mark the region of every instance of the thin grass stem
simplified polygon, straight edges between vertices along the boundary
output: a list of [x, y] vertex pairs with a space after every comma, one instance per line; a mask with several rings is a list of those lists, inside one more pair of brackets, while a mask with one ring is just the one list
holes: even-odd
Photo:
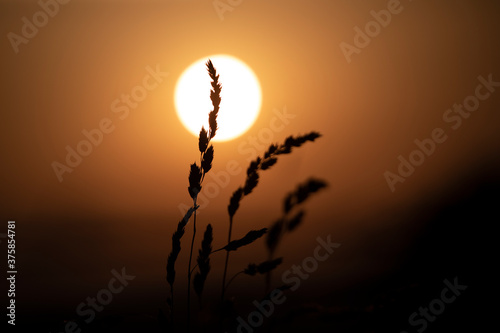
[[[191, 243], [190, 253], [188, 267], [188, 276], [187, 297], [187, 332], [190, 332], [191, 308], [190, 298], [191, 290], [191, 269], [192, 255], [193, 251], [196, 232], [196, 220], [197, 214], [195, 209], [194, 213], [193, 226], [193, 235]], [[194, 201], [194, 205], [196, 208], [196, 198], [192, 201]]]
[[170, 299], [171, 303], [170, 305], [171, 309], [170, 314], [170, 318], [171, 326], [174, 327], [174, 298], [173, 285], [170, 286], [171, 295]]
[[233, 276], [228, 282], [226, 286], [225, 285], [226, 290], [227, 290], [232, 281], [239, 275], [242, 273], [244, 273], [244, 271], [241, 271], [239, 272], [234, 275]]
[[[222, 286], [221, 299], [222, 303], [224, 301], [226, 281], [227, 272], [228, 264], [229, 259], [230, 251], [226, 251], [226, 255], [224, 271], [223, 276]], [[233, 222], [233, 218], [231, 215], [230, 220], [228, 236], [228, 245], [231, 241], [231, 238]]]

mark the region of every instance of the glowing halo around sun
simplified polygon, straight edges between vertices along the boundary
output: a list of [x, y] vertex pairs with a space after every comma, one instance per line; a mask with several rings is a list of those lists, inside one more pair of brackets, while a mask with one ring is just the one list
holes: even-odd
[[214, 141], [225, 141], [233, 139], [245, 133], [253, 124], [257, 118], [261, 107], [262, 98], [260, 85], [256, 75], [244, 62], [232, 56], [226, 55], [213, 55], [198, 60], [188, 67], [181, 75], [177, 82], [174, 97], [174, 102], [178, 117], [189, 132], [198, 136], [203, 125], [208, 131], [208, 114], [213, 108], [210, 98], [211, 80], [206, 68], [206, 63], [210, 58], [219, 75], [219, 81], [222, 86], [220, 108], [217, 119], [218, 127]]

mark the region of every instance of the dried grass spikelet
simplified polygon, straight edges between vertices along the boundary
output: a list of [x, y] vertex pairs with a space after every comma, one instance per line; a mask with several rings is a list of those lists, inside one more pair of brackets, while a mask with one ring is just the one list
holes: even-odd
[[300, 135], [296, 137], [292, 136], [287, 137], [283, 143], [279, 145], [275, 144], [271, 144], [265, 152], [263, 157], [257, 157], [255, 160], [251, 161], [247, 171], [247, 175], [244, 187], [240, 187], [233, 193], [228, 206], [228, 211], [231, 219], [239, 208], [239, 204], [243, 197], [251, 193], [259, 183], [259, 170], [267, 170], [277, 163], [277, 159], [278, 155], [286, 154], [290, 154], [294, 147], [299, 147], [308, 142], [314, 142], [317, 138], [322, 137], [320, 133], [313, 131], [304, 135]]
[[212, 80], [211, 84], [212, 88], [210, 93], [210, 97], [212, 104], [214, 108], [209, 114], [209, 124], [210, 130], [209, 137], [210, 139], [214, 137], [216, 133], [217, 127], [217, 122], [216, 120], [218, 113], [221, 100], [221, 96], [220, 95], [222, 87], [218, 80], [219, 80], [219, 76], [216, 71], [216, 70], [211, 61], [212, 60], [208, 60], [206, 64], [208, 72]]
[[327, 186], [326, 182], [317, 179], [311, 178], [306, 182], [299, 185], [295, 191], [290, 193], [285, 197], [283, 205], [283, 210], [285, 214], [289, 213], [295, 206], [302, 203], [310, 197], [310, 195], [314, 193]]
[[302, 221], [305, 214], [305, 210], [301, 210], [288, 220], [286, 226], [288, 232], [290, 232], [292, 231], [299, 226]]
[[213, 145], [210, 145], [203, 155], [202, 159], [201, 164], [203, 170], [203, 174], [205, 174], [209, 172], [212, 167], [212, 163], [214, 156], [214, 149]]
[[213, 231], [211, 224], [208, 224], [203, 238], [197, 261], [199, 272], [196, 273], [193, 280], [193, 286], [195, 291], [200, 299], [202, 294], [205, 282], [211, 267], [210, 266], [210, 259], [209, 257], [212, 251]]
[[202, 129], [200, 130], [199, 139], [199, 150], [202, 154], [207, 148], [209, 140], [208, 135], [208, 134], [204, 127], [202, 125]]
[[250, 194], [255, 187], [257, 186], [259, 179], [259, 174], [255, 171], [253, 172], [252, 172], [247, 176], [243, 190], [243, 194], [246, 195]]
[[230, 218], [232, 218], [236, 212], [239, 207], [239, 204], [242, 198], [244, 193], [244, 189], [240, 187], [231, 195], [230, 202], [228, 206], [228, 211]]
[[190, 167], [190, 171], [188, 179], [189, 179], [189, 184], [188, 191], [192, 199], [195, 200], [198, 194], [201, 190], [201, 185], [202, 171], [199, 166], [195, 164], [197, 163], [193, 163]]
[[303, 183], [298, 185], [296, 189], [285, 196], [283, 203], [283, 216], [272, 224], [266, 238], [266, 245], [271, 255], [274, 253], [282, 237], [286, 232], [290, 232], [294, 230], [299, 226], [303, 219], [305, 214], [305, 210], [301, 210], [293, 215], [290, 216], [291, 211], [307, 200], [313, 194], [328, 186], [325, 181], [313, 178], [311, 178]]
[[193, 213], [199, 206], [191, 207], [186, 213], [182, 220], [178, 224], [177, 229], [172, 236], [172, 250], [168, 257], [166, 267], [167, 275], [166, 279], [172, 289], [175, 279], [175, 263], [180, 252], [181, 248], [180, 240], [184, 234], [186, 224], [187, 224], [190, 218]]
[[263, 236], [267, 231], [267, 227], [259, 230], [252, 230], [247, 233], [243, 238], [229, 242], [227, 245], [219, 250], [234, 251], [241, 247], [252, 243]]
[[271, 260], [265, 261], [257, 265], [255, 264], [249, 264], [247, 268], [244, 271], [245, 274], [253, 276], [257, 274], [257, 273], [261, 274], [265, 274], [273, 270], [279, 265], [282, 263], [283, 259], [282, 257]]
[[269, 229], [269, 231], [265, 241], [265, 243], [271, 255], [274, 253], [277, 247], [283, 236], [286, 232], [290, 232], [296, 229], [300, 225], [306, 213], [302, 210], [290, 218], [286, 217], [281, 218], [273, 223]]
[[274, 222], [269, 229], [269, 231], [266, 238], [265, 243], [270, 253], [274, 253], [275, 250], [280, 240], [282, 235], [285, 222], [283, 218], [280, 218], [280, 219]]

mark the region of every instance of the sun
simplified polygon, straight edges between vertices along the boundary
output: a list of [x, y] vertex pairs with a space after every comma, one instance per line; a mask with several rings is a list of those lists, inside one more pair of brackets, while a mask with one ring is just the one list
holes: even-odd
[[262, 98], [260, 84], [257, 77], [250, 67], [240, 60], [232, 56], [219, 54], [199, 59], [187, 68], [181, 75], [177, 82], [175, 90], [174, 101], [178, 117], [189, 132], [198, 136], [202, 126], [208, 129], [208, 114], [213, 108], [210, 98], [211, 81], [206, 69], [206, 63], [210, 58], [220, 77], [219, 81], [222, 85], [220, 109], [217, 117], [218, 129], [213, 141], [227, 141], [235, 138], [246, 132], [253, 124], [257, 118], [260, 111]]

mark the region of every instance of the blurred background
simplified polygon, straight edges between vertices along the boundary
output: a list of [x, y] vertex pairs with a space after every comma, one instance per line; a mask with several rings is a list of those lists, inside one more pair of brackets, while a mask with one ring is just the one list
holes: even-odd
[[[480, 89], [491, 94], [455, 129], [442, 118], [446, 111], [475, 93], [481, 77], [500, 83], [498, 34], [500, 6], [496, 1], [400, 1], [316, 1], [255, 0], [71, 1], [66, 4], [43, 1], [0, 1], [2, 70], [1, 153], [0, 233], [7, 233], [7, 220], [16, 220], [17, 328], [33, 325], [41, 330], [61, 331], [65, 320], [81, 320], [74, 309], [107, 285], [114, 269], [136, 277], [89, 325], [81, 324], [83, 331], [109, 330], [156, 331], [156, 315], [169, 293], [165, 279], [165, 262], [171, 247], [171, 236], [190, 201], [187, 189], [189, 165], [198, 159], [197, 139], [181, 125], [173, 105], [174, 88], [181, 73], [194, 61], [215, 54], [228, 54], [243, 60], [259, 77], [263, 96], [261, 112], [254, 126], [240, 137], [228, 142], [216, 142], [213, 169], [205, 180], [218, 189], [198, 213], [199, 230], [211, 223], [214, 229], [214, 249], [224, 246], [228, 228], [227, 205], [232, 192], [245, 182], [245, 171], [254, 153], [262, 155], [269, 144], [283, 142], [287, 136], [319, 131], [323, 137], [283, 157], [271, 170], [262, 172], [259, 187], [243, 201], [234, 221], [233, 238], [241, 237], [249, 230], [267, 227], [281, 215], [283, 197], [310, 176], [326, 180], [330, 186], [306, 203], [307, 216], [297, 231], [286, 235], [275, 255], [285, 257], [272, 282], [280, 285], [280, 274], [313, 254], [319, 236], [342, 245], [305, 280], [297, 291], [287, 293], [287, 302], [263, 325], [278, 332], [316, 327], [317, 331], [362, 332], [415, 332], [407, 317], [440, 295], [444, 278], [469, 286], [427, 329], [429, 333], [481, 327], [494, 309], [484, 304], [484, 296], [493, 294], [493, 226], [498, 222], [500, 126], [500, 86]], [[442, 128], [446, 137], [412, 174], [391, 187], [385, 172], [398, 173], [400, 155], [406, 160], [417, 147], [413, 141], [428, 139], [435, 128]], [[99, 128], [103, 119], [109, 119], [114, 129], [75, 167], [58, 178], [53, 162], [66, 164], [67, 146], [74, 148], [85, 138], [81, 131]], [[112, 109], [112, 103], [141, 83], [149, 67], [168, 74], [123, 120]], [[235, 280], [229, 291], [243, 316], [253, 310], [252, 302], [265, 286], [263, 277], [242, 277]], [[261, 239], [231, 256], [230, 276], [250, 263], [268, 259]], [[356, 35], [375, 19], [371, 11], [387, 10], [388, 6], [399, 10], [362, 48]], [[189, 224], [178, 261], [177, 298], [181, 304], [186, 291], [187, 250], [192, 231]], [[206, 298], [218, 300], [224, 255], [213, 255]], [[221, 187], [214, 178], [230, 165], [236, 165], [238, 171]], [[263, 133], [280, 114], [289, 114], [271, 138]], [[342, 42], [357, 48], [346, 57]], [[34, 20], [40, 24], [34, 30], [24, 26]], [[203, 234], [199, 231], [195, 246], [196, 254]], [[0, 238], [2, 251], [7, 251], [6, 238]], [[39, 15], [44, 6], [53, 15]]]

